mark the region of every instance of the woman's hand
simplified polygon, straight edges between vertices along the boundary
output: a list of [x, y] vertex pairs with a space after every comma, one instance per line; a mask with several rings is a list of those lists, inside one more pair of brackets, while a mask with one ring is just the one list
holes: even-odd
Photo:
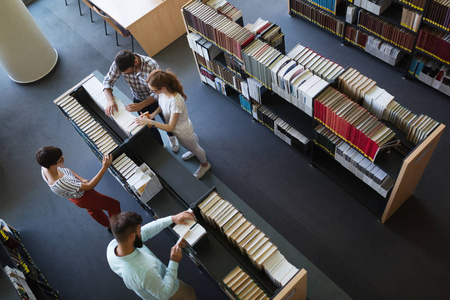
[[153, 120], [149, 119], [149, 115], [141, 114], [139, 117], [135, 118], [134, 122], [139, 125], [150, 125], [152, 121]]
[[103, 158], [102, 163], [103, 167], [109, 168], [109, 167], [112, 163], [113, 159], [113, 155], [111, 154], [107, 154], [103, 156]]

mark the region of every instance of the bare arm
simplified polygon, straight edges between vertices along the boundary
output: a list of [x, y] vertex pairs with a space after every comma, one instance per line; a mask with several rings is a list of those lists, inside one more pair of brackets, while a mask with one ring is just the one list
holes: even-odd
[[159, 129], [163, 130], [167, 132], [172, 132], [177, 124], [180, 113], [171, 113], [169, 123], [167, 124], [160, 123], [150, 119], [142, 115], [140, 117], [135, 119], [135, 122], [139, 125], [148, 125], [152, 126], [152, 125]]
[[107, 105], [105, 109], [105, 113], [108, 117], [109, 116], [113, 115], [115, 111], [118, 111], [118, 107], [117, 104], [114, 99], [113, 93], [111, 88], [107, 88], [103, 90], [103, 91], [107, 99], [108, 104]]
[[108, 169], [112, 162], [113, 158], [111, 154], [107, 155], [104, 155], [102, 163], [102, 167], [98, 173], [87, 183], [82, 183], [80, 190], [81, 191], [88, 191], [94, 189], [104, 175], [105, 173]]

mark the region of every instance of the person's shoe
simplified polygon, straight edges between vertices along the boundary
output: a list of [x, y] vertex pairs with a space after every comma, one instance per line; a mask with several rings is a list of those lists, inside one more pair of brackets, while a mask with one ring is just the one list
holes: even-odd
[[195, 155], [195, 154], [190, 151], [188, 151], [182, 155], [182, 159], [184, 160], [188, 160], [196, 156]]
[[179, 144], [177, 138], [174, 136], [168, 136], [169, 140], [170, 146], [173, 152], [176, 153], [179, 151]]
[[205, 167], [204, 167], [201, 165], [199, 166], [197, 170], [194, 174], [194, 176], [198, 179], [202, 178], [205, 174], [211, 167], [210, 163], [208, 161], [208, 165]]

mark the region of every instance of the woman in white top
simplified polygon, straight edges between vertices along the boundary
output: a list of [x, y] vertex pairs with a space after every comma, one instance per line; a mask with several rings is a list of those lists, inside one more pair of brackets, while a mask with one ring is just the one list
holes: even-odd
[[[101, 179], [111, 164], [112, 160], [112, 155], [105, 155], [103, 158], [102, 167], [95, 177], [90, 180], [85, 179], [74, 172], [67, 168], [63, 167], [65, 157], [62, 154], [61, 149], [51, 146], [47, 146], [38, 150], [36, 154], [37, 161], [41, 166], [41, 173], [43, 178], [54, 193], [68, 199], [76, 205], [87, 210], [90, 215], [100, 224], [105, 227], [111, 232], [109, 218], [120, 213], [120, 204], [117, 200], [97, 192], [94, 189]], [[104, 213], [105, 209], [108, 213], [109, 217]]]
[[[182, 157], [185, 161], [195, 156], [200, 161], [200, 165], [194, 175], [198, 180], [212, 167], [207, 160], [205, 151], [198, 145], [198, 138], [194, 131], [193, 126], [189, 118], [185, 101], [187, 98], [183, 91], [183, 87], [175, 75], [175, 74], [169, 71], [157, 70], [153, 70], [150, 74], [147, 80], [149, 87], [158, 97], [158, 107], [148, 118], [142, 115], [136, 119], [136, 123], [140, 125], [146, 124], [168, 132], [172, 132], [177, 138], [180, 144], [188, 150]], [[153, 120], [156, 115], [162, 111], [166, 124], [157, 122]]]

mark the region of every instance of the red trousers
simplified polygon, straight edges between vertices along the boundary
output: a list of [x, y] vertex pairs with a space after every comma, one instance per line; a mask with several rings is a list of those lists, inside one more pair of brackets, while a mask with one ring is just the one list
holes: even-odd
[[87, 210], [91, 217], [104, 227], [109, 228], [110, 224], [108, 216], [104, 212], [105, 209], [108, 213], [109, 217], [119, 214], [121, 211], [120, 206], [120, 202], [108, 196], [101, 194], [94, 190], [85, 191], [82, 197], [78, 198], [70, 198], [69, 200], [79, 207], [87, 209]]

